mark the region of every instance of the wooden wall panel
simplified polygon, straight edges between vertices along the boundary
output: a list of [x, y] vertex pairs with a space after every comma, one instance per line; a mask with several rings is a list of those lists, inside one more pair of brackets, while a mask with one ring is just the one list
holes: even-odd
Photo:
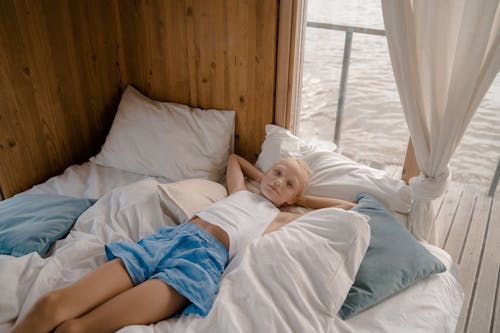
[[0, 185], [5, 196], [10, 196], [64, 170], [69, 164], [82, 162], [97, 151], [109, 128], [120, 93], [120, 72], [116, 67], [116, 17], [113, 2], [93, 1], [78, 2], [74, 1], [6, 1], [0, 1], [0, 44], [3, 55], [1, 60], [0, 103]]
[[232, 109], [237, 111], [236, 151], [254, 161], [264, 137], [264, 125], [273, 122], [276, 62], [276, 40], [278, 13], [278, 0], [251, 0], [243, 1], [221, 0], [105, 0], [72, 1], [68, 0], [1, 0], [0, 6], [0, 187], [6, 198], [60, 172], [68, 165], [81, 162], [98, 152], [110, 127], [121, 92], [130, 83], [152, 98], [204, 108]]
[[219, 0], [215, 1], [193, 0], [186, 0], [188, 39], [188, 51], [190, 78], [191, 105], [204, 108], [211, 107], [223, 109], [232, 109], [237, 111], [236, 135], [236, 146], [239, 153], [253, 161], [257, 158], [264, 135], [264, 125], [273, 122], [276, 61], [277, 16], [278, 10], [277, 2], [264, 0], [244, 1]]
[[186, 18], [184, 1], [116, 1], [121, 20], [120, 30], [126, 66], [123, 81], [131, 84], [152, 98], [184, 104], [189, 104], [189, 85], [186, 32]]

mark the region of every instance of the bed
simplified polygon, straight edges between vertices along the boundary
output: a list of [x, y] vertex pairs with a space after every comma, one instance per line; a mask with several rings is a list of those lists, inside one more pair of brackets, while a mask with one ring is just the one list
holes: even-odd
[[[406, 230], [404, 222], [411, 198], [409, 190], [404, 183], [380, 171], [359, 164], [339, 154], [324, 150], [306, 142], [277, 126], [266, 125], [266, 137], [256, 165], [264, 171], [282, 156], [302, 157], [314, 171], [308, 193], [336, 197], [358, 202], [358, 210], [348, 211], [332, 208], [308, 212], [282, 229], [255, 240], [246, 251], [237, 255], [228, 265], [212, 310], [206, 318], [195, 316], [176, 317], [150, 325], [127, 326], [121, 332], [454, 332], [463, 301], [463, 291], [454, 273], [456, 269], [449, 255], [441, 249], [415, 240]], [[233, 149], [234, 111], [190, 109], [180, 105], [150, 100], [129, 86], [124, 93], [111, 130], [99, 154], [84, 164], [70, 166], [64, 173], [11, 198], [21, 203], [28, 198], [40, 198], [39, 203], [63, 196], [79, 203], [78, 210], [72, 213], [75, 220], [40, 253], [35, 251], [0, 256], [0, 332], [7, 332], [17, 319], [23, 317], [35, 301], [47, 291], [68, 285], [105, 262], [103, 246], [106, 242], [121, 240], [138, 240], [162, 226], [180, 224], [199, 209], [224, 196], [223, 177], [225, 162]], [[363, 280], [362, 274], [377, 277]], [[36, 202], [27, 208], [36, 209]], [[287, 207], [292, 210], [301, 210], [297, 207]]]

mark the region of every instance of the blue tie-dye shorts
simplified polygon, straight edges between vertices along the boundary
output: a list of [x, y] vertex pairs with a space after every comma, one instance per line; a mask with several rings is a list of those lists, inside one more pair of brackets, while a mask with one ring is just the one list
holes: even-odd
[[204, 317], [208, 314], [219, 288], [219, 283], [228, 260], [228, 252], [224, 245], [210, 233], [197, 225], [187, 223], [174, 227], [163, 227], [155, 233], [144, 238], [137, 243], [129, 242], [115, 242], [105, 245], [106, 257], [110, 260], [120, 258], [123, 262], [131, 278], [136, 285], [153, 278], [160, 279], [175, 289], [192, 303], [183, 310], [181, 315], [195, 313]]

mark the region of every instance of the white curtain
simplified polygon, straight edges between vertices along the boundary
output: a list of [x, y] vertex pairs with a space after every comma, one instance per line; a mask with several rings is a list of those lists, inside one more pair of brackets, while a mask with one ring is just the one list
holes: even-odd
[[382, 7], [387, 38], [392, 64], [402, 104], [415, 152], [416, 160], [421, 172], [419, 176], [410, 180], [413, 202], [409, 218], [409, 228], [417, 238], [437, 244], [434, 214], [431, 201], [440, 196], [446, 189], [450, 173], [448, 163], [479, 104], [500, 69], [500, 11], [499, 0], [382, 0]]

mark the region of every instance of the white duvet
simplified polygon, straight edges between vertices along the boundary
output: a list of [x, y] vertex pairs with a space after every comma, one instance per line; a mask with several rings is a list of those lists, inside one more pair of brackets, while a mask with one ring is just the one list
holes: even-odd
[[[434, 275], [344, 322], [335, 315], [343, 302], [368, 243], [369, 231], [365, 220], [355, 213], [334, 209], [324, 209], [308, 214], [279, 230], [254, 241], [245, 253], [238, 255], [228, 266], [213, 308], [206, 318], [190, 316], [165, 320], [154, 325], [125, 327], [120, 332], [337, 332], [343, 333], [394, 332], [454, 332], [463, 299], [463, 292], [456, 279], [449, 271]], [[66, 239], [58, 242], [51, 257], [43, 259], [34, 253], [18, 258], [0, 255], [0, 332], [7, 332], [17, 319], [23, 317], [35, 301], [46, 292], [73, 282], [105, 261], [103, 246], [106, 242], [117, 240], [137, 240], [164, 225], [174, 225], [173, 221], [163, 213], [160, 207], [156, 179], [146, 179], [116, 189], [105, 195], [81, 216]], [[429, 245], [428, 249], [450, 269], [452, 259], [442, 250]], [[52, 187], [59, 188], [59, 183], [53, 182]]]
[[[356, 213], [335, 209], [323, 209], [305, 215], [280, 230], [255, 240], [245, 252], [237, 255], [227, 268], [212, 310], [206, 318], [188, 316], [166, 320], [150, 326], [133, 326], [122, 328], [124, 332], [334, 332], [335, 317], [348, 291], [369, 242], [369, 228], [365, 217]], [[137, 240], [165, 225], [173, 225], [173, 221], [162, 212], [157, 191], [157, 181], [150, 178], [116, 189], [105, 195], [80, 217], [67, 238], [58, 242], [51, 256], [44, 260], [34, 253], [18, 258], [0, 255], [0, 331], [7, 331], [13, 324], [18, 316], [22, 318], [38, 298], [47, 291], [70, 284], [105, 261], [103, 246], [106, 242], [121, 240]]]

